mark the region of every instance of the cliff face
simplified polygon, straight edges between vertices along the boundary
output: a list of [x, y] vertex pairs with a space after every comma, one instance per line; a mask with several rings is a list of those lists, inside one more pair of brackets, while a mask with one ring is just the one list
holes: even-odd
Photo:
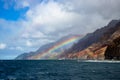
[[[105, 52], [105, 59], [111, 59], [120, 60], [120, 36], [116, 38], [108, 45], [108, 46]], [[120, 30], [119, 33], [120, 35]]]
[[98, 59], [102, 60], [106, 58], [105, 57], [104, 55], [107, 48], [107, 46], [102, 46], [98, 44], [94, 44], [89, 47], [83, 50], [76, 53], [74, 53], [68, 54], [68, 57], [66, 58], [80, 59]]
[[[80, 44], [81, 42], [81, 41], [79, 42], [78, 43], [76, 47], [78, 48], [76, 50], [72, 49], [73, 50], [75, 51], [72, 51], [72, 53], [70, 48], [70, 52], [68, 49], [68, 51], [66, 51], [70, 53], [66, 53], [65, 56], [66, 58], [70, 58], [85, 59], [118, 59], [116, 60], [120, 59], [120, 22], [118, 21], [115, 22], [117, 23], [113, 25], [112, 23], [108, 24], [109, 25], [101, 29], [97, 30], [94, 32], [90, 34], [92, 36], [90, 37], [89, 35], [89, 39], [88, 37], [86, 38], [85, 36], [84, 40], [85, 38], [85, 44], [84, 41], [82, 41], [83, 43], [82, 44], [86, 45], [86, 44], [91, 43], [85, 47], [84, 46]], [[97, 38], [98, 38], [96, 41], [96, 36], [99, 35]], [[79, 48], [81, 49], [77, 50]], [[93, 39], [92, 41], [90, 40]], [[85, 48], [81, 48], [82, 47], [83, 47]]]

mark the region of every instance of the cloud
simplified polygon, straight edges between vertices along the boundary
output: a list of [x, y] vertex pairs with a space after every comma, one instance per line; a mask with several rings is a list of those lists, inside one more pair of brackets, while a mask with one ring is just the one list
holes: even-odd
[[46, 37], [43, 33], [36, 30], [34, 30], [32, 31], [25, 32], [20, 36], [23, 38], [30, 39], [28, 38], [37, 39]]
[[8, 49], [13, 50], [24, 51], [24, 49], [22, 47], [18, 46], [16, 47], [11, 47]]
[[28, 40], [27, 39], [26, 44], [29, 48], [30, 47], [32, 46], [32, 43]]
[[36, 1], [30, 0], [23, 0], [17, 1], [15, 0], [15, 4], [14, 7], [16, 10], [19, 9], [28, 7], [28, 11], [22, 16], [26, 17], [24, 19], [20, 17], [21, 18], [16, 21], [9, 21], [2, 19], [0, 19], [0, 26], [4, 26], [7, 33], [8, 30], [12, 34], [8, 33], [12, 38], [10, 42], [9, 40], [9, 45], [20, 46], [24, 47], [25, 49], [29, 47], [40, 47], [40, 46], [57, 40], [60, 38], [69, 34], [84, 34], [92, 32], [99, 28], [103, 27], [103, 26], [107, 25], [108, 22], [113, 19], [119, 19], [120, 17], [120, 4], [119, 6], [120, 2], [119, 0], [100, 0], [102, 1], [96, 0], [53, 0], [34, 0]]
[[64, 7], [64, 5], [57, 2], [55, 2], [51, 0], [51, 1], [46, 2], [48, 3], [43, 2], [39, 4], [38, 4], [34, 7], [30, 8], [26, 14], [26, 19], [27, 19], [25, 23], [24, 22], [24, 26], [27, 26], [25, 30], [26, 31], [23, 31], [22, 37], [33, 38], [37, 38], [41, 39], [42, 38], [46, 38], [50, 40], [51, 37], [55, 39], [56, 35], [59, 38], [64, 35], [59, 32], [57, 33], [53, 33], [60, 30], [61, 30], [61, 31], [68, 28], [72, 26], [73, 28], [74, 24], [79, 23], [79, 18], [83, 18], [81, 17], [83, 16], [75, 12], [70, 12], [67, 7], [70, 7], [66, 5]]
[[[48, 2], [44, 2], [38, 3], [34, 2], [33, 4], [37, 4], [34, 6], [30, 6], [29, 4], [30, 9], [28, 11], [25, 16], [26, 16], [27, 20], [27, 24], [24, 24], [29, 27], [26, 30], [24, 34], [26, 34], [26, 33], [32, 36], [35, 36], [36, 32], [42, 33], [42, 38], [44, 34], [44, 38], [50, 36], [54, 38], [56, 36], [60, 38], [61, 36], [71, 34], [85, 34], [89, 32], [91, 32], [97, 29], [98, 28], [102, 27], [111, 20], [114, 19], [119, 19], [120, 14], [119, 13], [119, 1], [117, 2], [116, 0], [116, 2], [112, 0], [105, 0], [107, 1], [102, 0], [101, 3], [99, 0], [89, 1], [91, 0], [82, 1], [84, 0], [77, 1], [79, 0], [60, 1], [48, 0]], [[32, 1], [28, 1], [28, 2], [30, 5]]]
[[[27, 5], [28, 3], [29, 8], [29, 9], [25, 15], [26, 20], [21, 20], [16, 23], [19, 23], [12, 26], [17, 26], [22, 28], [21, 31], [22, 29], [21, 33], [19, 30], [18, 36], [16, 36], [17, 41], [15, 42], [19, 42], [20, 41], [26, 44], [26, 46], [40, 46], [44, 44], [52, 42], [59, 39], [59, 38], [68, 34], [70, 33], [65, 34], [61, 34], [59, 31], [61, 30], [61, 32], [64, 28], [64, 30], [72, 26], [71, 22], [72, 24], [74, 21], [74, 25], [76, 23], [76, 19], [77, 19], [82, 16], [77, 13], [73, 12], [68, 12], [67, 5], [65, 6], [62, 4], [55, 2], [51, 0], [52, 1], [38, 3], [34, 6], [30, 6], [29, 4], [32, 2], [25, 2]], [[58, 31], [57, 33], [54, 32]], [[23, 3], [24, 5], [24, 1]], [[21, 8], [20, 6], [19, 8]]]
[[7, 46], [5, 43], [0, 43], [0, 49], [5, 49]]

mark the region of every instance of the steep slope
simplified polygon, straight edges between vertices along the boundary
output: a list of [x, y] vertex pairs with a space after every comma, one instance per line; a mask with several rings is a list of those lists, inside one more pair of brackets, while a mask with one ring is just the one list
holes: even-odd
[[74, 45], [68, 50], [64, 53], [74, 53], [82, 50], [86, 48], [92, 44], [97, 42], [101, 40], [101, 38], [107, 30], [108, 30], [116, 25], [117, 22], [118, 24], [119, 20], [112, 20], [108, 25], [100, 29], [97, 29], [95, 32], [87, 34], [83, 39], [79, 40], [79, 42]]
[[67, 36], [66, 36], [55, 42], [44, 45], [40, 47], [37, 51], [28, 53], [24, 53], [20, 55], [17, 57], [15, 58], [18, 59], [54, 59], [58, 57], [60, 53], [64, 52], [62, 51], [69, 48], [76, 42], [81, 38], [82, 38], [82, 35], [69, 35]]
[[[89, 34], [82, 39], [76, 44], [71, 48], [66, 51], [67, 52], [63, 54], [66, 54], [61, 56], [61, 57], [70, 58], [88, 59], [114, 59], [112, 58], [115, 57], [115, 54], [120, 54], [119, 51], [120, 48], [117, 48], [116, 50], [116, 46], [119, 46], [119, 44], [115, 46], [115, 49], [113, 48], [111, 48], [111, 44], [114, 44], [112, 43], [117, 44], [113, 41], [116, 40], [120, 35], [120, 21], [118, 20], [114, 20], [112, 21], [106, 26], [100, 29], [99, 29], [94, 32], [90, 34]], [[107, 56], [109, 55], [113, 56], [112, 57]], [[118, 41], [117, 43], [119, 43]], [[114, 54], [114, 56], [113, 55], [112, 54]], [[118, 52], [115, 52], [116, 51]], [[110, 53], [111, 52], [111, 55]], [[117, 57], [118, 59], [118, 56]]]
[[118, 24], [119, 28], [118, 26], [116, 33], [115, 31], [114, 33], [109, 40], [109, 43], [107, 48], [105, 52], [105, 59], [113, 59], [120, 60], [120, 23]]

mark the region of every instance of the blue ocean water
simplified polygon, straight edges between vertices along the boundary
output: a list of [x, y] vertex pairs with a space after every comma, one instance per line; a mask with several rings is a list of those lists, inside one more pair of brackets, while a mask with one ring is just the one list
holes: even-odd
[[27, 60], [29, 61], [23, 60], [19, 61], [13, 60], [1, 60], [0, 63], [0, 80], [120, 80], [120, 63], [116, 63], [112, 62], [113, 63], [103, 62], [86, 62], [82, 61], [82, 62], [75, 60]]

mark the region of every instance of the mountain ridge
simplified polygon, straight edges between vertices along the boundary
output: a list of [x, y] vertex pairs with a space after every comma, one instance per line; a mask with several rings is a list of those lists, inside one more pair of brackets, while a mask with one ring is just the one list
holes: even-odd
[[[106, 58], [106, 50], [107, 52], [109, 56], [110, 54], [108, 52], [110, 52], [108, 51], [113, 49], [110, 49], [112, 48], [108, 49], [113, 42], [115, 45], [114, 39], [115, 41], [118, 37], [119, 40], [120, 32], [120, 20], [112, 20], [108, 25], [102, 28], [97, 30], [94, 32], [87, 35], [82, 39], [79, 41], [78, 42], [78, 43], [66, 51], [61, 57], [70, 58], [85, 59], [113, 59], [113, 55], [112, 58]], [[113, 50], [116, 54], [120, 54], [119, 50], [118, 52], [115, 52], [115, 50]], [[116, 59], [119, 59], [120, 55], [118, 56], [117, 56], [118, 58]], [[82, 44], [81, 46], [81, 42], [82, 40]], [[118, 49], [116, 49], [117, 50], [120, 49], [119, 47]], [[92, 40], [92, 41], [89, 40], [93, 39]], [[110, 53], [113, 54], [115, 53]], [[113, 48], [115, 49], [115, 48], [117, 47]], [[87, 45], [88, 44], [90, 45]], [[114, 56], [115, 58], [115, 55]]]
[[[47, 51], [52, 48], [54, 48], [54, 46], [59, 45], [63, 44], [61, 43], [65, 41], [73, 38], [76, 39], [75, 42], [77, 41], [77, 37], [78, 39], [82, 37], [82, 35], [67, 35], [69, 36], [65, 36], [58, 40], [58, 41], [46, 44], [42, 46], [37, 50], [34, 52], [24, 53], [16, 57], [15, 59], [19, 59], [17, 60], [21, 59], [19, 60], [24, 59], [37, 59], [39, 58], [34, 56], [38, 56], [46, 52], [47, 55], [48, 52]], [[55, 53], [60, 52], [63, 50], [61, 49], [66, 49], [70, 47], [74, 42], [73, 40], [73, 43], [69, 43], [71, 44], [67, 43], [69, 44], [63, 46], [60, 48], [55, 50], [54, 52], [57, 52]], [[50, 56], [45, 55], [47, 56], [46, 59]], [[57, 58], [57, 55], [56, 56]], [[45, 59], [45, 58], [44, 57], [44, 59]]]
[[[120, 44], [119, 40], [120, 36], [120, 20], [113, 20], [109, 22], [108, 25], [105, 26], [99, 29], [98, 29], [91, 33], [86, 34], [84, 37], [81, 37], [81, 35], [72, 35], [66, 36], [62, 38], [55, 42], [48, 44], [44, 45], [37, 50], [37, 51], [24, 54], [18, 56], [16, 59], [98, 59], [102, 60], [107, 59], [120, 59]], [[77, 39], [78, 40], [74, 43], [65, 47], [64, 45], [68, 40], [68, 42], [73, 40], [73, 43], [75, 39], [76, 40]], [[79, 39], [76, 38], [80, 37], [79, 38]]]

